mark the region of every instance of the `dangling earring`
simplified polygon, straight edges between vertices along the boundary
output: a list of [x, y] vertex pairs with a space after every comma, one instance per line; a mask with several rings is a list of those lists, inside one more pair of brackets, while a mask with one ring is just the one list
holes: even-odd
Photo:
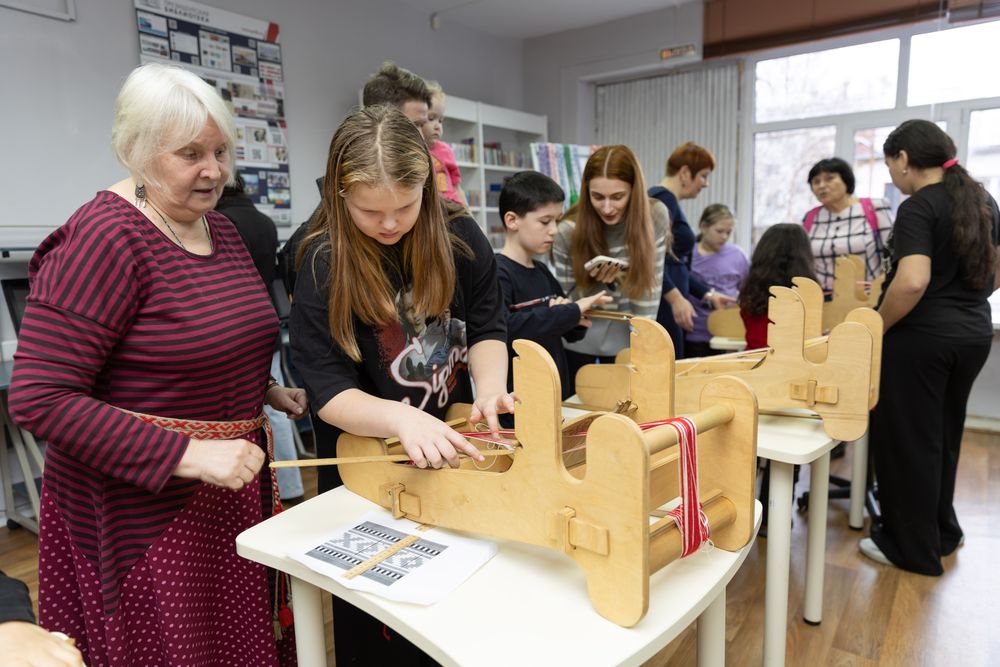
[[146, 192], [145, 188], [143, 184], [137, 184], [134, 192], [136, 201], [135, 202], [136, 206], [141, 209], [145, 207], [147, 202], [146, 197]]

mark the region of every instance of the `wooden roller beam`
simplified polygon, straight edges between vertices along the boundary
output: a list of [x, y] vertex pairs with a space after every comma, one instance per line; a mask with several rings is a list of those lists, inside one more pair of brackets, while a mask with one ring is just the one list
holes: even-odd
[[[673, 529], [660, 530], [655, 535], [651, 532], [649, 565], [651, 573], [661, 569], [681, 556], [682, 550], [682, 538], [675, 526]], [[712, 533], [732, 525], [736, 519], [736, 507], [734, 503], [724, 496], [714, 494], [712, 499], [702, 504]], [[659, 521], [652, 527], [651, 531], [665, 521], [675, 525], [672, 519], [666, 518]]]
[[[699, 434], [728, 422], [732, 420], [735, 414], [734, 408], [728, 404], [717, 404], [689, 416], [694, 423]], [[651, 455], [678, 443], [677, 431], [668, 426], [661, 426], [643, 432], [642, 436]]]

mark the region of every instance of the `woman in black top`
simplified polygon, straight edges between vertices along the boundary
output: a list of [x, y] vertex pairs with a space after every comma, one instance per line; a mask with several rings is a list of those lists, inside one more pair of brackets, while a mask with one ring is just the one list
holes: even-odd
[[959, 165], [953, 140], [932, 122], [912, 119], [895, 128], [883, 146], [893, 184], [911, 197], [900, 205], [890, 241], [891, 265], [879, 310], [885, 326], [879, 403], [871, 414], [870, 441], [878, 481], [882, 520], [859, 545], [864, 554], [877, 561], [926, 575], [941, 575], [941, 559], [963, 543], [964, 537], [952, 503], [968, 395], [989, 353], [993, 334], [988, 298], [1000, 282], [997, 263], [999, 217], [994, 199]]

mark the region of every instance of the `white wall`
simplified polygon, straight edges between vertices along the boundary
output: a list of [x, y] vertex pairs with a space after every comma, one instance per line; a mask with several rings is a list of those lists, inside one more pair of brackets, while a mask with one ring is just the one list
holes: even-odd
[[[668, 68], [695, 62], [701, 59], [703, 36], [703, 3], [699, 0], [677, 6], [633, 16], [595, 26], [524, 40], [524, 111], [549, 115], [549, 141], [582, 144], [594, 143], [594, 117], [593, 82], [642, 74], [651, 75]], [[662, 62], [659, 58], [659, 49], [693, 43], [698, 55]]]
[[[6, 193], [0, 201], [0, 225], [24, 224], [54, 229], [99, 190], [121, 179], [124, 173], [109, 148], [114, 99], [122, 80], [140, 61], [132, 0], [88, 0], [77, 3], [77, 21], [69, 23], [0, 7], [0, 109], [0, 128], [4, 128], [0, 178]], [[444, 22], [440, 31], [430, 31], [428, 16], [390, 0], [201, 0], [205, 4], [279, 24], [283, 51], [294, 222], [305, 220], [320, 200], [314, 179], [325, 171], [327, 150], [334, 128], [358, 101], [358, 92], [369, 74], [385, 60], [393, 60], [419, 74], [439, 80], [449, 94], [520, 109], [523, 97], [521, 41], [478, 33]], [[36, 245], [45, 235], [44, 229], [3, 230], [0, 247], [24, 235]], [[2, 277], [22, 273], [29, 254], [20, 254], [0, 263]], [[0, 341], [13, 337], [6, 312], [0, 312]]]

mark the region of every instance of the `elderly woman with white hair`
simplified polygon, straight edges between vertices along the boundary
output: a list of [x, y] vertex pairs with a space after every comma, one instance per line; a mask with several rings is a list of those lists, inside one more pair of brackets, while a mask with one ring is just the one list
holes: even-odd
[[133, 71], [118, 94], [112, 144], [129, 177], [99, 192], [39, 246], [29, 265], [31, 288], [16, 355], [9, 407], [16, 422], [48, 441], [40, 520], [39, 581], [40, 625], [73, 637], [90, 665], [275, 665], [293, 649], [275, 643], [272, 605], [284, 606], [284, 595], [271, 596], [266, 569], [236, 556], [235, 536], [278, 508], [277, 495], [266, 466], [267, 426], [261, 410], [264, 402], [295, 417], [305, 413], [305, 393], [278, 386], [267, 377], [278, 324], [265, 289], [237, 231], [227, 219], [212, 210], [233, 169], [234, 123], [217, 92], [195, 75], [174, 67], [148, 64]]

